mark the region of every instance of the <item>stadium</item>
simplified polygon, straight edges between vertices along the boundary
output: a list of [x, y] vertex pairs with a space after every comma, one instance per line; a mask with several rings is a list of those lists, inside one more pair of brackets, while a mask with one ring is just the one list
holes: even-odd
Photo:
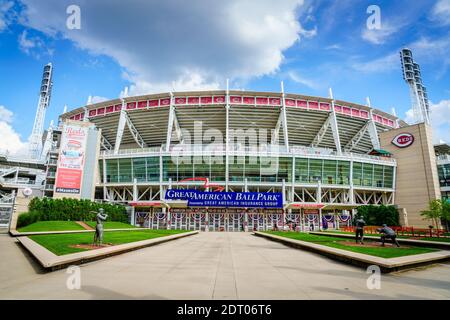
[[[347, 224], [360, 205], [395, 205], [397, 160], [390, 153], [382, 149], [379, 135], [408, 125], [396, 117], [371, 107], [369, 99], [365, 105], [336, 100], [332, 96], [325, 98], [285, 93], [282, 88], [281, 92], [256, 92], [227, 90], [165, 93], [123, 98], [77, 108], [61, 115], [61, 122], [93, 124], [100, 133], [98, 141], [98, 162], [95, 181], [95, 199], [131, 205], [131, 219], [134, 224], [146, 227], [215, 231], [265, 230], [289, 224], [300, 230], [318, 229], [324, 222], [334, 229]], [[170, 190], [196, 191], [197, 198], [171, 196]], [[219, 200], [214, 197], [202, 198], [199, 194], [220, 192], [230, 195]], [[273, 201], [256, 201], [261, 193], [274, 194]], [[51, 180], [47, 180], [47, 191], [51, 193], [55, 188]], [[239, 199], [243, 194], [257, 198], [243, 202]], [[56, 177], [56, 168], [50, 169], [47, 176]]]

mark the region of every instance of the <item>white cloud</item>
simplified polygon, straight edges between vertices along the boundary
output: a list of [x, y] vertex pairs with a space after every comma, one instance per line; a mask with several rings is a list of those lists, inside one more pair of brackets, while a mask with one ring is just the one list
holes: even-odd
[[13, 112], [5, 108], [4, 106], [0, 105], [0, 121], [6, 122], [7, 123], [11, 123], [13, 119]]
[[5, 106], [0, 105], [0, 152], [7, 152], [13, 155], [23, 154], [26, 152], [27, 144], [21, 140], [20, 136], [14, 129], [11, 124], [14, 116], [13, 112], [4, 107]]
[[450, 0], [438, 0], [434, 6], [431, 12], [430, 18], [432, 21], [436, 21], [440, 24], [446, 26], [446, 25], [450, 25]]
[[[419, 64], [431, 63], [432, 64], [438, 63], [440, 72], [436, 73], [437, 76], [444, 74], [450, 65], [450, 57], [448, 53], [450, 50], [450, 35], [446, 35], [442, 37], [433, 39], [427, 37], [423, 37], [407, 45], [413, 52], [414, 58]], [[400, 60], [399, 53], [401, 48], [398, 49], [382, 57], [369, 61], [355, 61], [356, 59], [350, 62], [351, 67], [357, 71], [368, 73], [380, 73], [400, 69]]]
[[91, 103], [93, 104], [100, 103], [106, 101], [110, 100], [109, 99], [105, 97], [99, 96], [92, 96], [91, 99]]
[[6, 29], [6, 28], [9, 24], [10, 20], [9, 11], [13, 6], [13, 2], [11, 1], [4, 1], [0, 0], [0, 32], [1, 32]]
[[22, 51], [28, 54], [29, 54], [31, 49], [36, 47], [37, 46], [36, 42], [31, 39], [27, 38], [27, 35], [28, 33], [25, 29], [19, 37], [19, 46]]
[[388, 55], [371, 61], [365, 62], [354, 62], [351, 64], [352, 68], [359, 72], [368, 73], [375, 73], [382, 72], [391, 71], [397, 68], [400, 68], [400, 62], [399, 53], [395, 52]]
[[[450, 143], [450, 100], [443, 100], [436, 104], [432, 103], [430, 104], [431, 112], [431, 123], [433, 130], [433, 143], [439, 143], [443, 141]], [[414, 118], [412, 108], [406, 112], [406, 116], [405, 121], [409, 123], [414, 123]]]
[[383, 44], [392, 36], [401, 29], [402, 25], [396, 25], [389, 22], [383, 22], [380, 29], [369, 29], [367, 28], [363, 29], [362, 34], [362, 38], [370, 43], [378, 45]]
[[47, 47], [45, 43], [41, 38], [37, 37], [29, 36], [27, 30], [24, 30], [20, 35], [18, 39], [19, 45], [20, 50], [27, 54], [39, 59], [41, 55], [45, 55], [52, 56], [53, 54], [53, 49]]
[[292, 70], [288, 72], [288, 74], [289, 78], [295, 82], [303, 85], [312, 89], [318, 89], [318, 84], [313, 81], [306, 78], [305, 78], [297, 72], [293, 70]]
[[77, 46], [94, 54], [102, 54], [112, 57], [122, 66], [133, 84], [130, 93], [169, 90], [174, 86], [179, 90], [210, 88], [224, 84], [226, 78], [237, 79], [245, 79], [275, 73], [284, 61], [283, 51], [290, 47], [302, 37], [312, 37], [317, 33], [317, 29], [305, 30], [297, 20], [297, 11], [303, 0], [288, 0], [276, 2], [269, 0], [261, 0], [257, 2], [250, 0], [215, 1], [213, 6], [208, 0], [137, 1], [105, 0], [92, 1], [82, 0], [78, 1], [81, 11], [81, 30], [69, 30], [65, 28], [67, 16], [64, 9], [73, 1], [65, 0], [21, 0], [26, 5], [21, 20], [24, 25], [41, 31], [53, 37], [61, 36], [75, 42]]
[[432, 124], [434, 131], [433, 133], [434, 135], [433, 139], [436, 144], [441, 141], [450, 142], [450, 100], [443, 100], [438, 103], [430, 105], [431, 111]]

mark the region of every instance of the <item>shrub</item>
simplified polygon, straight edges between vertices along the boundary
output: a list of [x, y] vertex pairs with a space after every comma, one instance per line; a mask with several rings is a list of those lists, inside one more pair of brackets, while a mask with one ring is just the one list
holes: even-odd
[[367, 206], [362, 206], [358, 208], [358, 215], [363, 217], [367, 225], [380, 226], [383, 224], [387, 224], [389, 226], [400, 226], [399, 219], [399, 215], [397, 209], [393, 206], [389, 206], [381, 205], [379, 206], [369, 205]]
[[128, 216], [124, 206], [104, 203], [98, 203], [88, 200], [67, 199], [67, 198], [60, 199], [42, 198], [33, 198], [29, 205], [29, 212], [19, 216], [17, 224], [17, 227], [22, 227], [38, 221], [94, 221], [96, 216], [98, 209], [103, 208], [106, 214], [108, 214], [108, 221], [128, 222]]

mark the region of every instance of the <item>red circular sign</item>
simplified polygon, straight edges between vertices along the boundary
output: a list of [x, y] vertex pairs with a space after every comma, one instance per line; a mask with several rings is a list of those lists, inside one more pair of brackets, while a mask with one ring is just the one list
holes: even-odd
[[400, 148], [404, 148], [408, 147], [413, 144], [414, 140], [414, 136], [408, 133], [403, 133], [398, 135], [393, 139], [392, 143], [398, 147]]

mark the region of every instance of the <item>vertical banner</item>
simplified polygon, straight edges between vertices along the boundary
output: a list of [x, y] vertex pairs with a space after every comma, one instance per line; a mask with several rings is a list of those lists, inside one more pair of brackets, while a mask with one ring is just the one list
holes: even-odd
[[69, 122], [64, 124], [59, 157], [55, 187], [55, 192], [57, 193], [75, 195], [80, 195], [81, 191], [81, 185], [85, 160], [86, 145], [88, 132], [88, 128], [81, 125], [78, 125], [74, 122]]

